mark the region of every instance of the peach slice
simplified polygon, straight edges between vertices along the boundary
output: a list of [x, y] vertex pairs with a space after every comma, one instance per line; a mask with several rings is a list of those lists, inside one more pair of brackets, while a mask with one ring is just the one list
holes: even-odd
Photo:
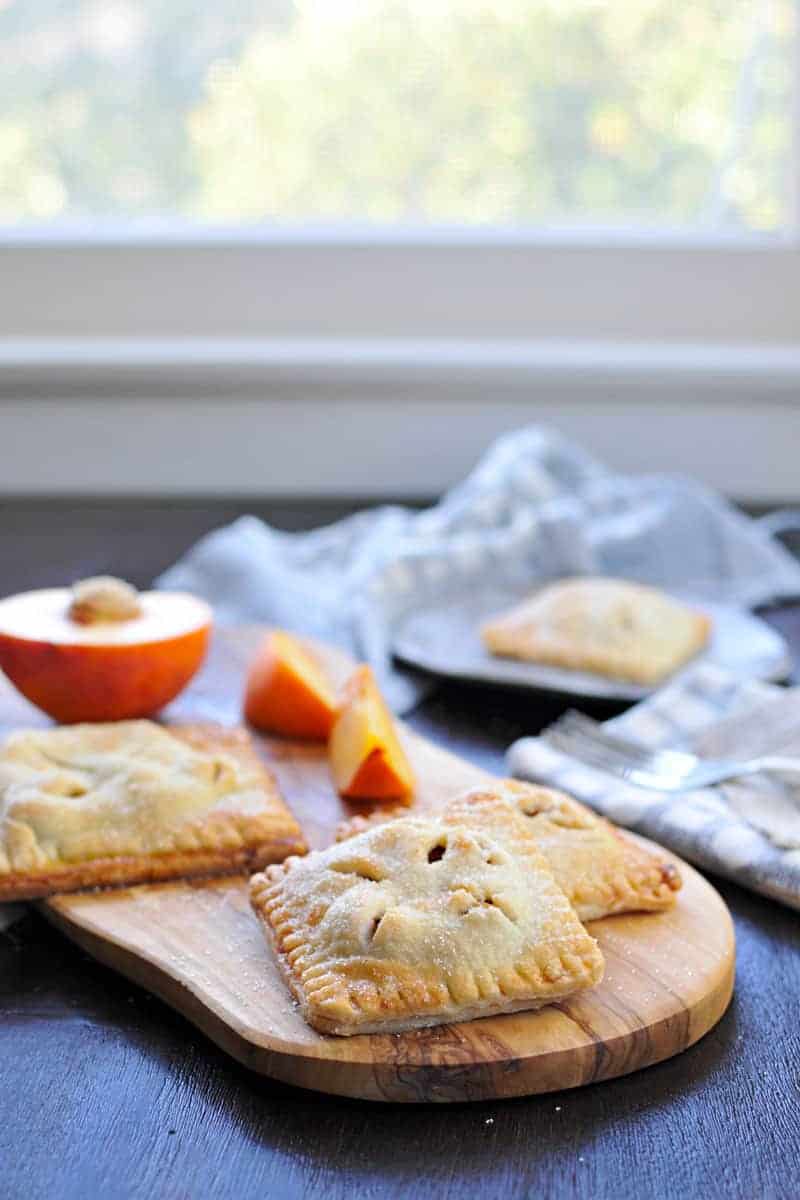
[[151, 716], [175, 697], [195, 674], [205, 657], [212, 621], [211, 608], [190, 594], [163, 592], [139, 593], [121, 580], [101, 578], [77, 584], [74, 589], [46, 589], [15, 595], [0, 601], [0, 668], [27, 700], [61, 723], [109, 721]]
[[398, 737], [393, 718], [382, 697], [371, 669], [363, 664], [354, 673], [345, 685], [329, 740], [329, 762], [337, 791], [343, 798], [369, 800], [388, 800], [410, 802], [415, 782], [412, 770]]
[[324, 741], [329, 737], [336, 709], [336, 696], [321, 666], [298, 638], [283, 630], [271, 630], [265, 637], [251, 666], [247, 680], [244, 703], [244, 714], [248, 722], [260, 730], [292, 737]]

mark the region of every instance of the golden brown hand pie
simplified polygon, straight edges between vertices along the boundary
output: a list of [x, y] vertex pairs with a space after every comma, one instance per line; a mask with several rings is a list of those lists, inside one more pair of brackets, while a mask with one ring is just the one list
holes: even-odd
[[221, 874], [251, 870], [306, 849], [301, 831], [244, 732], [210, 725], [190, 725], [167, 728], [142, 720], [17, 732], [0, 749], [0, 900], [28, 898], [105, 884], [127, 884], [201, 874]]
[[[492, 786], [492, 793], [513, 805], [524, 818], [559, 885], [573, 905], [580, 919], [586, 921], [624, 912], [662, 910], [672, 906], [682, 882], [675, 866], [641, 847], [610, 823], [562, 792], [514, 780], [506, 780]], [[353, 818], [339, 826], [336, 839], [345, 840], [380, 822], [408, 814], [408, 809]], [[473, 793], [469, 792], [452, 800], [444, 809], [447, 819], [458, 820]]]
[[483, 624], [481, 631], [482, 640], [491, 654], [585, 672], [648, 686], [657, 684], [693, 657], [709, 641], [711, 619], [654, 588], [626, 581], [588, 577], [563, 580], [545, 587], [520, 604]]
[[307, 1022], [322, 1032], [342, 1035], [392, 1032], [537, 1007], [598, 983], [604, 965], [597, 943], [586, 933], [547, 865], [525, 821], [508, 802], [490, 793], [475, 794], [461, 803], [457, 820], [448, 815], [399, 819], [370, 828], [350, 840], [270, 868], [251, 879], [251, 901]]

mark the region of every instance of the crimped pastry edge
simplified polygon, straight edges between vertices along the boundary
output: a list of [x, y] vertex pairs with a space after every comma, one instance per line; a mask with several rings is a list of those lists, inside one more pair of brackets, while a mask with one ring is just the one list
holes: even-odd
[[[396, 1033], [443, 1024], [453, 1024], [488, 1016], [519, 1011], [536, 1010], [601, 983], [606, 966], [596, 940], [585, 931], [581, 944], [560, 946], [550, 943], [530, 955], [532, 961], [518, 962], [508, 969], [531, 983], [529, 975], [532, 970], [537, 976], [537, 985], [550, 989], [538, 997], [505, 997], [494, 995], [475, 1003], [459, 1002], [455, 1011], [452, 1002], [432, 1006], [427, 1012], [407, 1013], [396, 1018], [382, 1017], [376, 1021], [358, 1017], [363, 1010], [350, 1000], [337, 1003], [339, 1016], [327, 1016], [319, 1003], [314, 1003], [314, 995], [332, 986], [326, 975], [335, 976], [335, 971], [326, 972], [313, 962], [299, 969], [292, 960], [292, 951], [301, 949], [302, 941], [286, 952], [282, 930], [291, 919], [279, 901], [280, 881], [303, 860], [294, 855], [250, 879], [250, 903], [264, 931], [282, 976], [295, 999], [306, 1022], [320, 1033], [347, 1036], [370, 1034]], [[551, 967], [554, 956], [572, 973], [568, 987], [558, 987], [556, 980], [549, 980], [539, 958], [547, 956]], [[449, 996], [449, 984], [445, 981], [433, 985], [422, 983], [427, 991], [432, 985]], [[313, 989], [309, 988], [309, 966], [313, 968]], [[581, 964], [582, 970], [576, 973], [575, 959]], [[346, 1015], [354, 1019], [341, 1019]]]
[[[0, 903], [45, 898], [52, 895], [89, 889], [161, 882], [173, 879], [246, 873], [256, 871], [289, 855], [303, 855], [307, 850], [307, 844], [298, 823], [289, 809], [274, 777], [256, 751], [249, 733], [241, 727], [225, 727], [208, 721], [164, 726], [168, 732], [197, 750], [208, 753], [222, 750], [257, 772], [264, 781], [264, 790], [277, 806], [277, 811], [242, 818], [234, 814], [207, 814], [201, 821], [212, 818], [217, 826], [238, 822], [253, 827], [252, 844], [234, 848], [209, 845], [197, 850], [164, 852], [160, 854], [109, 856], [22, 872], [0, 873]], [[276, 826], [272, 834], [269, 826]]]

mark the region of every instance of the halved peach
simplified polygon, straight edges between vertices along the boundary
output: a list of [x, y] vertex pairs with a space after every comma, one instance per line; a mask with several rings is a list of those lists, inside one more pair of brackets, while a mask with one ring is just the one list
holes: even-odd
[[326, 741], [331, 729], [336, 709], [336, 695], [322, 667], [298, 638], [283, 630], [271, 630], [263, 640], [248, 674], [244, 703], [244, 714], [248, 722], [260, 730], [291, 737]]
[[68, 588], [45, 589], [16, 595], [0, 601], [0, 668], [27, 699], [60, 723], [110, 721], [151, 716], [183, 690], [205, 658], [212, 621], [211, 608], [204, 602], [186, 593], [152, 592], [139, 594], [124, 582], [103, 577]]
[[372, 671], [368, 666], [362, 664], [345, 684], [329, 740], [329, 760], [334, 783], [340, 795], [349, 799], [402, 801], [410, 803], [415, 783], [413, 772], [399, 739], [392, 716], [380, 692]]

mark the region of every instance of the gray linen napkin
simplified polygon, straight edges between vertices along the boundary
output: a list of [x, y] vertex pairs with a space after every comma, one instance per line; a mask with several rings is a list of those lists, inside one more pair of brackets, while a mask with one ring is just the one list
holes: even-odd
[[336, 642], [357, 658], [372, 663], [395, 710], [409, 711], [428, 687], [421, 676], [393, 667], [390, 646], [399, 623], [421, 605], [446, 603], [491, 583], [495, 591], [572, 573], [608, 574], [690, 591], [700, 598], [749, 606], [779, 595], [800, 594], [800, 565], [767, 532], [706, 488], [680, 477], [619, 477], [553, 431], [530, 427], [498, 439], [470, 476], [429, 509], [418, 513], [398, 506], [370, 509], [327, 527], [300, 534], [282, 533], [250, 515], [205, 537], [156, 582], [159, 587], [197, 592], [213, 603], [219, 622], [264, 621]]
[[[556, 786], [572, 794], [620, 825], [628, 826], [676, 851], [681, 857], [800, 910], [800, 791], [791, 791], [775, 777], [758, 776], [739, 782], [678, 794], [659, 793], [635, 787], [559, 753], [540, 738], [524, 738], [511, 745], [507, 758], [509, 772], [519, 777]], [[710, 663], [688, 668], [654, 695], [607, 723], [607, 727], [650, 747], [688, 748], [713, 756], [752, 756], [770, 752], [800, 755], [800, 688], [784, 689], [772, 685], [740, 680]]]

